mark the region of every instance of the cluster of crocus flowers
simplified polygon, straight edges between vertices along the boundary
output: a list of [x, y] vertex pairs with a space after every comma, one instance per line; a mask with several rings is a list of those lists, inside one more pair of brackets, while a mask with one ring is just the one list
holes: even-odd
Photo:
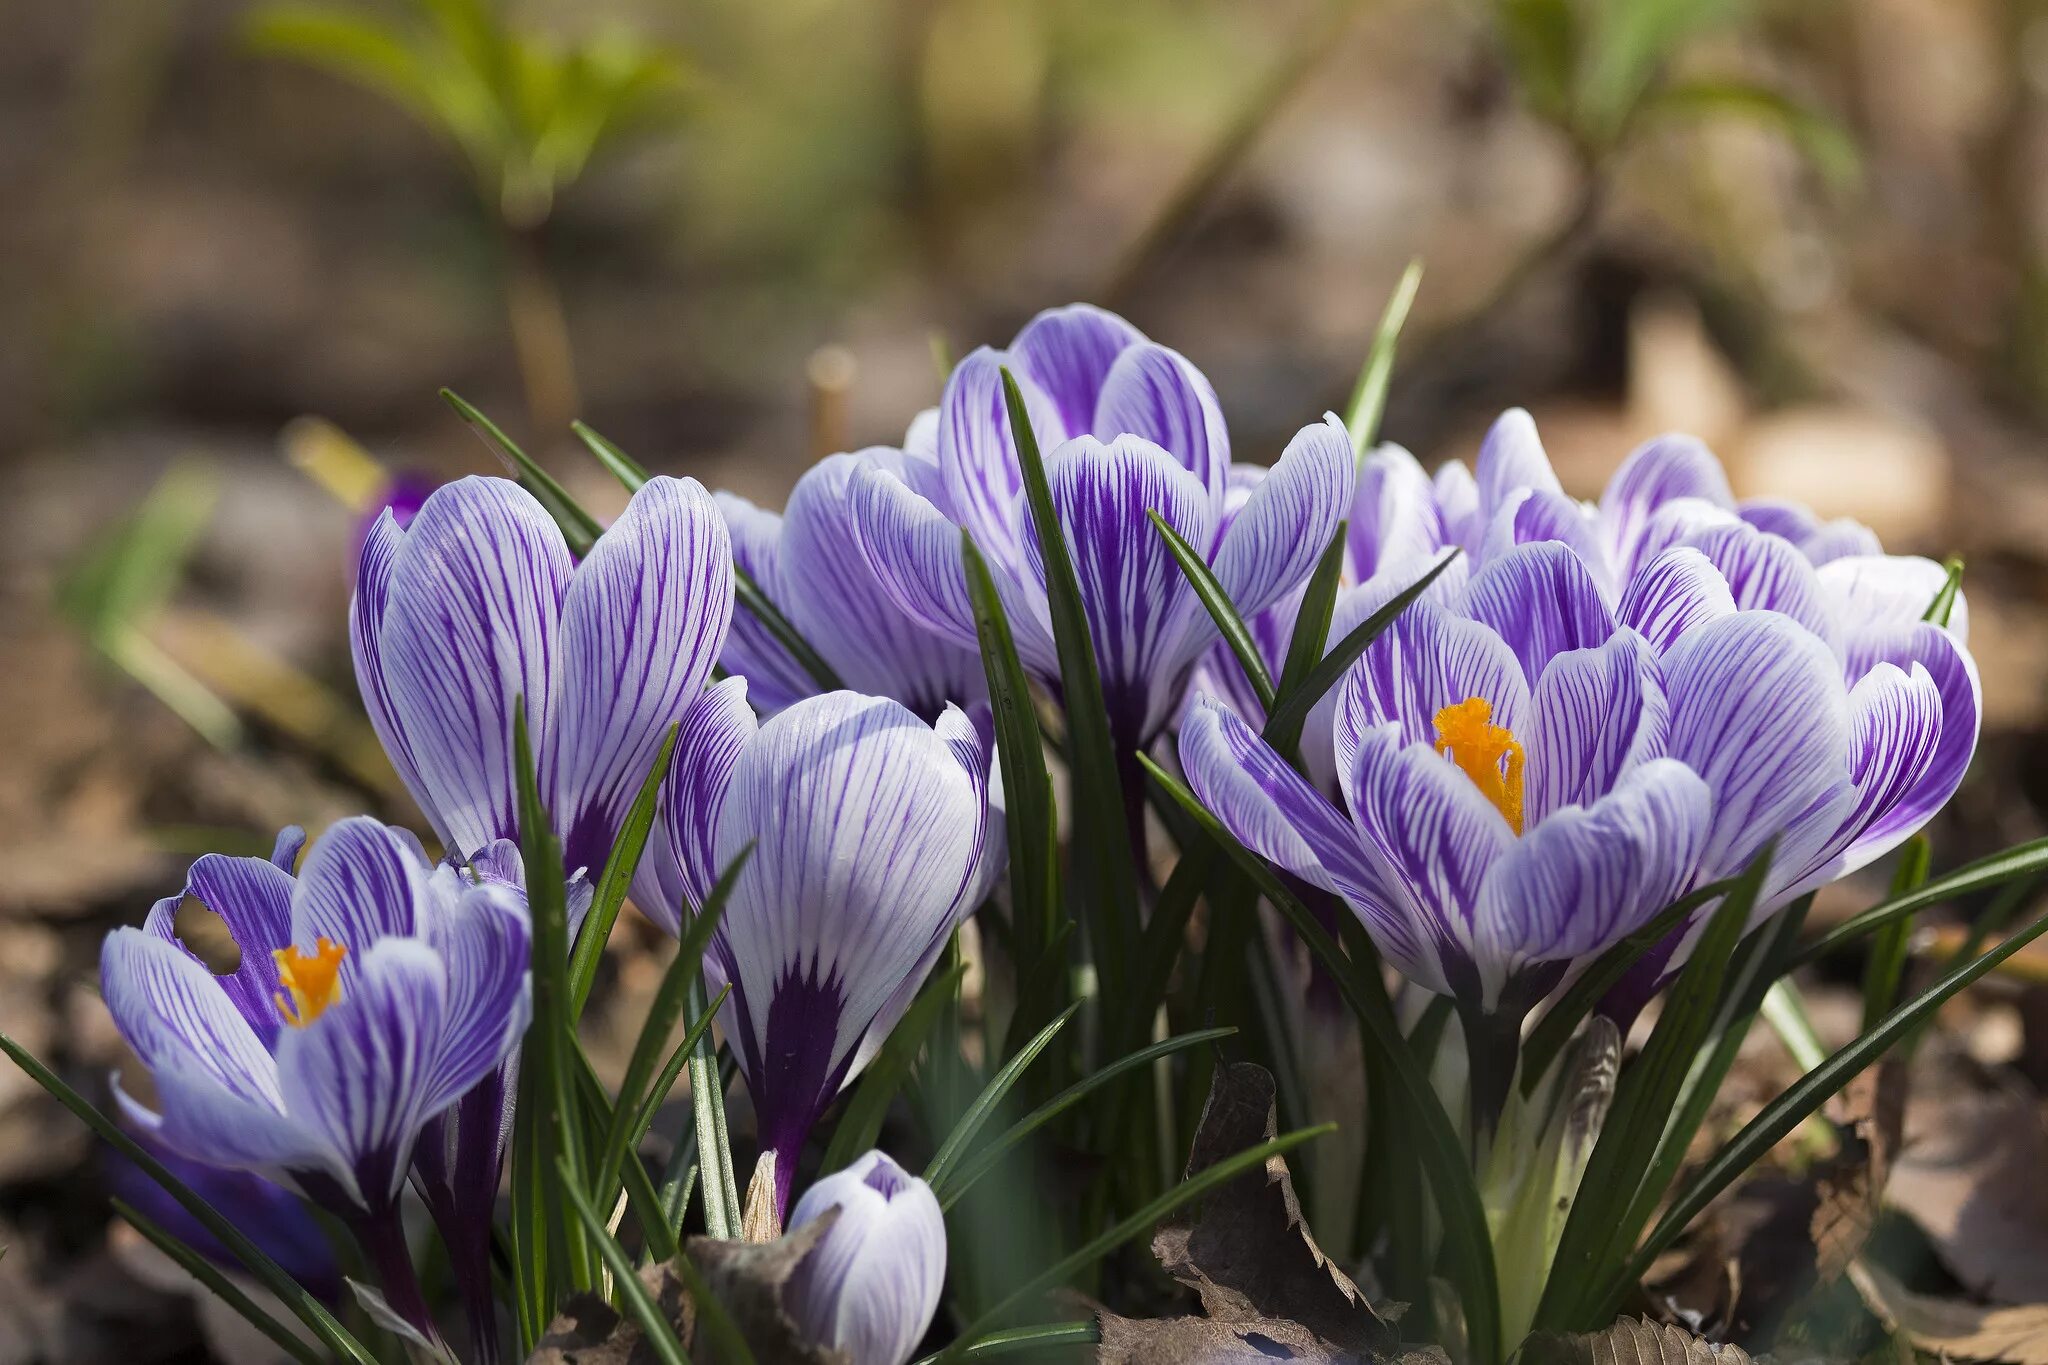
[[[1762, 909], [1766, 911], [1880, 856], [1925, 823], [1956, 789], [1974, 745], [1980, 706], [1960, 606], [1945, 625], [1923, 620], [1945, 577], [1938, 565], [1876, 554], [1874, 539], [1779, 506], [1736, 505], [1714, 458], [1694, 441], [1666, 437], [1632, 453], [1595, 506], [1562, 494], [1525, 413], [1509, 413], [1487, 438], [1475, 476], [1425, 478], [1400, 455], [1382, 456], [1360, 521], [1371, 528], [1354, 617], [1386, 597], [1429, 556], [1456, 547], [1476, 563], [1409, 608], [1360, 658], [1336, 693], [1329, 757], [1341, 806], [1301, 777], [1222, 704], [1197, 703], [1181, 733], [1181, 757], [1193, 787], [1247, 845], [1351, 905], [1388, 958], [1419, 985], [1455, 997], [1473, 1019], [1516, 1020], [1578, 964], [1630, 932], [1683, 892], [1736, 873], [1776, 838]], [[1611, 1004], [1626, 1015], [1683, 959], [1681, 929]], [[1404, 526], [1402, 548], [1380, 559]]]
[[[287, 830], [271, 860], [210, 855], [194, 864], [183, 892], [158, 902], [141, 928], [116, 929], [102, 949], [102, 987], [114, 1022], [154, 1079], [154, 1110], [117, 1091], [131, 1123], [170, 1150], [213, 1165], [263, 1174], [348, 1219], [380, 1269], [390, 1305], [427, 1336], [434, 1330], [405, 1253], [397, 1203], [425, 1126], [503, 1064], [517, 1046], [530, 1014], [529, 933], [524, 897], [504, 883], [480, 883], [430, 863], [412, 836], [362, 816], [336, 823], [311, 847], [296, 878], [290, 871], [303, 837]], [[174, 918], [187, 895], [219, 914], [241, 954], [235, 970], [218, 977], [177, 939]]]

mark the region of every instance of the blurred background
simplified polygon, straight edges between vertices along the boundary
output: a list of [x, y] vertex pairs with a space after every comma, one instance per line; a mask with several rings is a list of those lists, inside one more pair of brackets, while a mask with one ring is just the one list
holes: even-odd
[[[1411, 258], [1424, 263], [1384, 430], [1427, 460], [1465, 456], [1502, 406], [1530, 406], [1573, 491], [1590, 495], [1637, 440], [1680, 427], [1720, 451], [1741, 494], [1789, 496], [1874, 525], [1892, 549], [1963, 557], [1988, 721], [1976, 774], [1937, 831], [1937, 868], [2040, 832], [2048, 788], [2048, 4], [2038, 0], [960, 0], [348, 0], [276, 7], [229, 0], [83, 0], [11, 7], [0, 53], [0, 1029], [93, 1086], [121, 1057], [95, 993], [98, 936], [141, 915], [200, 850], [266, 852], [278, 825], [407, 808], [359, 715], [343, 631], [356, 512], [388, 472], [438, 480], [498, 466], [436, 390], [461, 392], [604, 511], [624, 497], [569, 434], [580, 417], [641, 460], [776, 505], [810, 459], [897, 438], [938, 392], [942, 357], [1005, 338], [1037, 308], [1083, 298], [1110, 305], [1202, 366], [1220, 392], [1238, 458], [1268, 463], [1296, 428], [1343, 401], [1389, 293]], [[0, 1080], [0, 1362], [208, 1360], [223, 1348], [178, 1280], [109, 1228], [85, 1133], [11, 1068]], [[1959, 1049], [2001, 1087], [2048, 1078], [2047, 972], [2028, 957], [1952, 1022]], [[621, 962], [622, 997], [654, 970], [644, 955]], [[2036, 1091], [2023, 1089], [2021, 1133], [2039, 1144]]]

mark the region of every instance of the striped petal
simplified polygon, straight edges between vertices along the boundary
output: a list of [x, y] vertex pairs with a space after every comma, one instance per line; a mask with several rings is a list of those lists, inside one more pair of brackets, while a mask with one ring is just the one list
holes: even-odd
[[1090, 433], [1107, 441], [1125, 435], [1139, 436], [1159, 447], [1194, 475], [1213, 501], [1221, 502], [1230, 466], [1229, 440], [1218, 400], [1207, 379], [1185, 357], [1168, 348], [1147, 342], [1125, 348], [1117, 357], [1103, 383]]
[[800, 633], [830, 662], [842, 681], [851, 689], [895, 698], [922, 715], [936, 717], [948, 701], [968, 702], [986, 693], [985, 676], [977, 653], [918, 624], [892, 600], [862, 550], [857, 519], [848, 491], [858, 469], [880, 465], [909, 487], [904, 462], [896, 451], [872, 450], [828, 457], [805, 473], [791, 494], [782, 530], [788, 600], [785, 610]]
[[406, 532], [392, 569], [384, 624], [376, 642], [392, 719], [403, 736], [401, 748], [415, 768], [424, 807], [447, 847], [464, 855], [517, 830], [512, 734], [514, 701], [522, 701], [536, 742], [551, 729], [556, 705], [554, 666], [561, 609], [573, 566], [560, 532], [533, 497], [508, 480], [471, 476], [435, 491]]
[[1666, 550], [1630, 577], [1616, 612], [1619, 622], [1641, 634], [1660, 654], [1667, 652], [1688, 631], [1737, 611], [1734, 599], [1721, 572], [1699, 550], [1682, 546]]
[[238, 1100], [279, 1113], [284, 1109], [276, 1065], [264, 1042], [205, 966], [172, 943], [133, 928], [119, 928], [108, 935], [101, 952], [102, 993], [119, 1032], [150, 1071], [177, 1070], [199, 1078]]
[[[1913, 781], [1858, 779], [1870, 816], [1849, 850], [1853, 865], [1861, 865], [1917, 830], [1954, 795], [1961, 783], [1978, 742], [1982, 713], [1981, 685], [1973, 659], [1951, 633], [1929, 623], [1916, 623], [1884, 632], [1869, 631], [1850, 642], [1849, 667], [1855, 679], [1851, 706], [1870, 713], [1868, 725], [1859, 718], [1859, 746], [1852, 761], [1859, 775], [1902, 764], [1910, 732], [1926, 721], [1924, 706], [1931, 685], [1938, 714], [1935, 747]], [[1871, 797], [1880, 790], [1888, 793], [1881, 801]], [[1872, 680], [1883, 675], [1884, 683], [1874, 687]]]
[[1521, 665], [1509, 645], [1485, 624], [1460, 617], [1426, 601], [1418, 601], [1401, 613], [1367, 649], [1339, 686], [1336, 721], [1339, 772], [1351, 767], [1348, 750], [1364, 732], [1390, 722], [1398, 725], [1402, 744], [1431, 744], [1435, 738], [1434, 717], [1445, 707], [1474, 698], [1484, 698], [1491, 705], [1493, 722], [1521, 734], [1527, 721], [1529, 693]]
[[1478, 898], [1474, 934], [1485, 1003], [1490, 1004], [1524, 964], [1592, 957], [1638, 927], [1683, 892], [1692, 880], [1709, 825], [1711, 800], [1706, 783], [1682, 763], [1656, 758], [1630, 771], [1609, 793], [1588, 806], [1559, 809], [1504, 851], [1495, 861]]
[[1613, 596], [1615, 579], [1608, 559], [1603, 532], [1596, 509], [1558, 492], [1539, 490], [1512, 491], [1487, 526], [1480, 552], [1482, 562], [1503, 557], [1519, 546], [1560, 541], [1579, 557], [1604, 595]]
[[1433, 482], [1412, 454], [1397, 445], [1383, 444], [1367, 454], [1360, 471], [1348, 529], [1348, 546], [1353, 569], [1361, 580], [1386, 567], [1433, 555], [1448, 539]]
[[1010, 366], [1042, 453], [1059, 444], [1066, 434], [1057, 407], [1011, 354], [981, 347], [960, 362], [949, 377], [941, 400], [938, 433], [939, 462], [949, 519], [971, 530], [984, 554], [992, 559], [1016, 563], [1022, 551], [1012, 510], [1021, 490], [1021, 468], [1010, 431], [1000, 371]]
[[759, 727], [748, 701], [749, 679], [731, 677], [711, 687], [685, 712], [662, 797], [660, 828], [652, 838], [634, 885], [634, 899], [641, 908], [672, 934], [679, 932], [681, 909], [700, 907], [724, 870], [715, 847], [720, 813], [738, 758]]
[[1616, 626], [1591, 572], [1573, 550], [1555, 540], [1517, 546], [1475, 572], [1464, 595], [1463, 613], [1491, 628], [1514, 652], [1528, 684], [1533, 687], [1553, 658], [1566, 651], [1597, 648], [1613, 634]]
[[670, 726], [702, 691], [722, 646], [733, 611], [733, 555], [729, 534], [709, 494], [694, 480], [656, 476], [635, 493], [627, 508], [576, 569], [561, 611], [558, 717], [552, 731], [553, 815], [563, 835], [566, 866], [599, 876], [627, 809], [652, 767]]
[[1733, 509], [1735, 502], [1718, 458], [1697, 438], [1674, 434], [1655, 438], [1634, 449], [1611, 478], [1601, 498], [1601, 511], [1606, 530], [1610, 560], [1620, 578], [1630, 578], [1641, 565], [1636, 552], [1652, 517], [1663, 505], [1680, 498], [1698, 499], [1717, 507]]
[[[736, 604], [719, 662], [728, 674], [749, 679], [752, 697], [764, 713], [771, 713], [816, 690], [817, 683], [752, 612]], [[742, 497], [722, 491], [713, 496], [730, 534], [735, 561], [786, 617], [786, 592], [782, 577], [783, 516], [761, 509]]]
[[[283, 1023], [274, 998], [279, 988], [274, 952], [291, 942], [290, 910], [294, 878], [273, 860], [207, 854], [193, 863], [181, 894], [158, 902], [145, 922], [144, 931], [167, 941], [176, 942], [175, 921], [180, 902], [190, 896], [222, 918], [241, 957], [235, 971], [214, 980], [266, 1046]], [[280, 834], [280, 850], [304, 838], [295, 826]]]
[[[1146, 513], [1155, 512], [1196, 548], [1214, 543], [1216, 510], [1198, 482], [1163, 449], [1137, 436], [1122, 436], [1108, 446], [1084, 436], [1056, 450], [1046, 465], [1051, 494], [1074, 560], [1113, 728], [1120, 742], [1136, 746], [1150, 739], [1178, 699], [1193, 655], [1187, 648], [1191, 623], [1203, 609]], [[1027, 562], [1042, 581], [1044, 565], [1033, 533]]]
[[1479, 512], [1489, 521], [1523, 491], [1562, 494], [1562, 489], [1540, 440], [1533, 418], [1525, 409], [1508, 409], [1495, 421], [1482, 442], [1475, 466]]
[[326, 1136], [353, 1169], [363, 1198], [371, 1209], [387, 1206], [399, 1193], [421, 1126], [432, 1112], [438, 1056], [448, 1022], [449, 992], [447, 969], [438, 954], [420, 940], [393, 938], [372, 945], [340, 999], [306, 1027], [286, 1030], [279, 1038], [278, 1069], [288, 1113]]
[[879, 1151], [871, 1151], [842, 1171], [820, 1178], [799, 1200], [789, 1220], [792, 1232], [836, 1210], [834, 1221], [794, 1269], [784, 1293], [784, 1303], [805, 1340], [842, 1355], [849, 1365], [903, 1365], [915, 1352], [935, 1316], [944, 1286], [947, 1252], [945, 1220], [931, 1189]]
[[1632, 631], [1620, 631], [1601, 646], [1557, 655], [1535, 686], [1526, 770], [1525, 815], [1531, 825], [1568, 806], [1589, 806], [1613, 788], [1625, 773], [1662, 752], [1668, 733], [1668, 707], [1654, 655], [1648, 645]]
[[1277, 465], [1256, 484], [1224, 534], [1213, 563], [1216, 576], [1243, 616], [1251, 617], [1304, 583], [1352, 500], [1355, 463], [1348, 433], [1335, 415], [1327, 415], [1323, 421], [1303, 428], [1290, 442]]
[[[1947, 571], [1940, 563], [1917, 556], [1876, 555], [1841, 557], [1819, 567], [1816, 577], [1835, 619], [1850, 638], [1867, 631], [1890, 633], [1921, 623], [1946, 583]], [[1968, 639], [1968, 609], [1964, 595], [1958, 591], [1945, 629], [1959, 642]]]
[[[1851, 735], [1849, 703], [1834, 656], [1820, 640], [1787, 617], [1774, 613], [1746, 611], [1709, 623], [1681, 639], [1664, 660], [1671, 719], [1668, 753], [1705, 778], [1714, 797], [1714, 817], [1701, 865], [1708, 879], [1731, 875], [1747, 864], [1766, 840], [1787, 830], [1796, 819], [1828, 801], [1848, 775]], [[1784, 867], [1790, 851], [1781, 846], [1777, 863]]]
[[408, 733], [391, 690], [383, 658], [383, 632], [388, 611], [395, 568], [406, 534], [388, 508], [367, 529], [358, 557], [356, 578], [350, 606], [350, 637], [353, 666], [360, 694], [371, 723], [407, 790], [423, 810], [431, 811], [431, 795], [421, 779]]
[[1814, 567], [1788, 542], [1738, 523], [1699, 530], [1688, 539], [1723, 575], [1738, 610], [1769, 610], [1791, 617], [1824, 641], [1833, 639], [1830, 615]]
[[1017, 335], [1009, 350], [1050, 401], [1060, 420], [1059, 441], [1092, 432], [1099, 397], [1116, 358], [1125, 350], [1146, 340], [1141, 333], [1122, 318], [1092, 305], [1078, 304], [1042, 311]]
[[502, 882], [451, 886], [452, 895], [437, 895], [426, 938], [445, 964], [448, 989], [445, 1032], [435, 1057], [423, 1107], [428, 1113], [447, 1107], [501, 1066], [516, 1050], [530, 1019], [530, 925], [525, 895]]
[[355, 816], [333, 824], [310, 849], [294, 891], [292, 906], [292, 942], [309, 951], [323, 936], [348, 950], [342, 966], [344, 989], [353, 984], [365, 955], [381, 938], [414, 936], [425, 931], [419, 911], [432, 872], [413, 844], [400, 832], [367, 816]]

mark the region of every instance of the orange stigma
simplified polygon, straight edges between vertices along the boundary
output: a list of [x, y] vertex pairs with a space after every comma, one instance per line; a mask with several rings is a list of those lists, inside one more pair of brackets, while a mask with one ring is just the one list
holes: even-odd
[[340, 966], [347, 953], [347, 948], [321, 936], [310, 954], [293, 947], [280, 948], [273, 954], [283, 990], [275, 994], [274, 998], [287, 1023], [300, 1029], [309, 1025], [340, 998]]
[[1437, 751], [1451, 759], [1505, 818], [1517, 836], [1523, 831], [1523, 749], [1509, 729], [1492, 724], [1490, 703], [1480, 696], [1439, 709], [1434, 718]]

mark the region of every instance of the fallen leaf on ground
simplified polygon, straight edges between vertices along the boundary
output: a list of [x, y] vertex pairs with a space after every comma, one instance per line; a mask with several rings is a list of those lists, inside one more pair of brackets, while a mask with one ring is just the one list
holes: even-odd
[[1603, 1331], [1577, 1334], [1537, 1333], [1530, 1337], [1519, 1354], [1523, 1365], [1751, 1365], [1751, 1357], [1737, 1346], [1712, 1342], [1674, 1326], [1626, 1316]]
[[2012, 1365], [2048, 1365], [2048, 1304], [2039, 1303], [2016, 1306], [1991, 1306], [1915, 1293], [1879, 1266], [1861, 1261], [1850, 1269], [1850, 1277], [1873, 1314], [1890, 1330], [1905, 1333], [1920, 1350], [1971, 1360], [2008, 1362]]

